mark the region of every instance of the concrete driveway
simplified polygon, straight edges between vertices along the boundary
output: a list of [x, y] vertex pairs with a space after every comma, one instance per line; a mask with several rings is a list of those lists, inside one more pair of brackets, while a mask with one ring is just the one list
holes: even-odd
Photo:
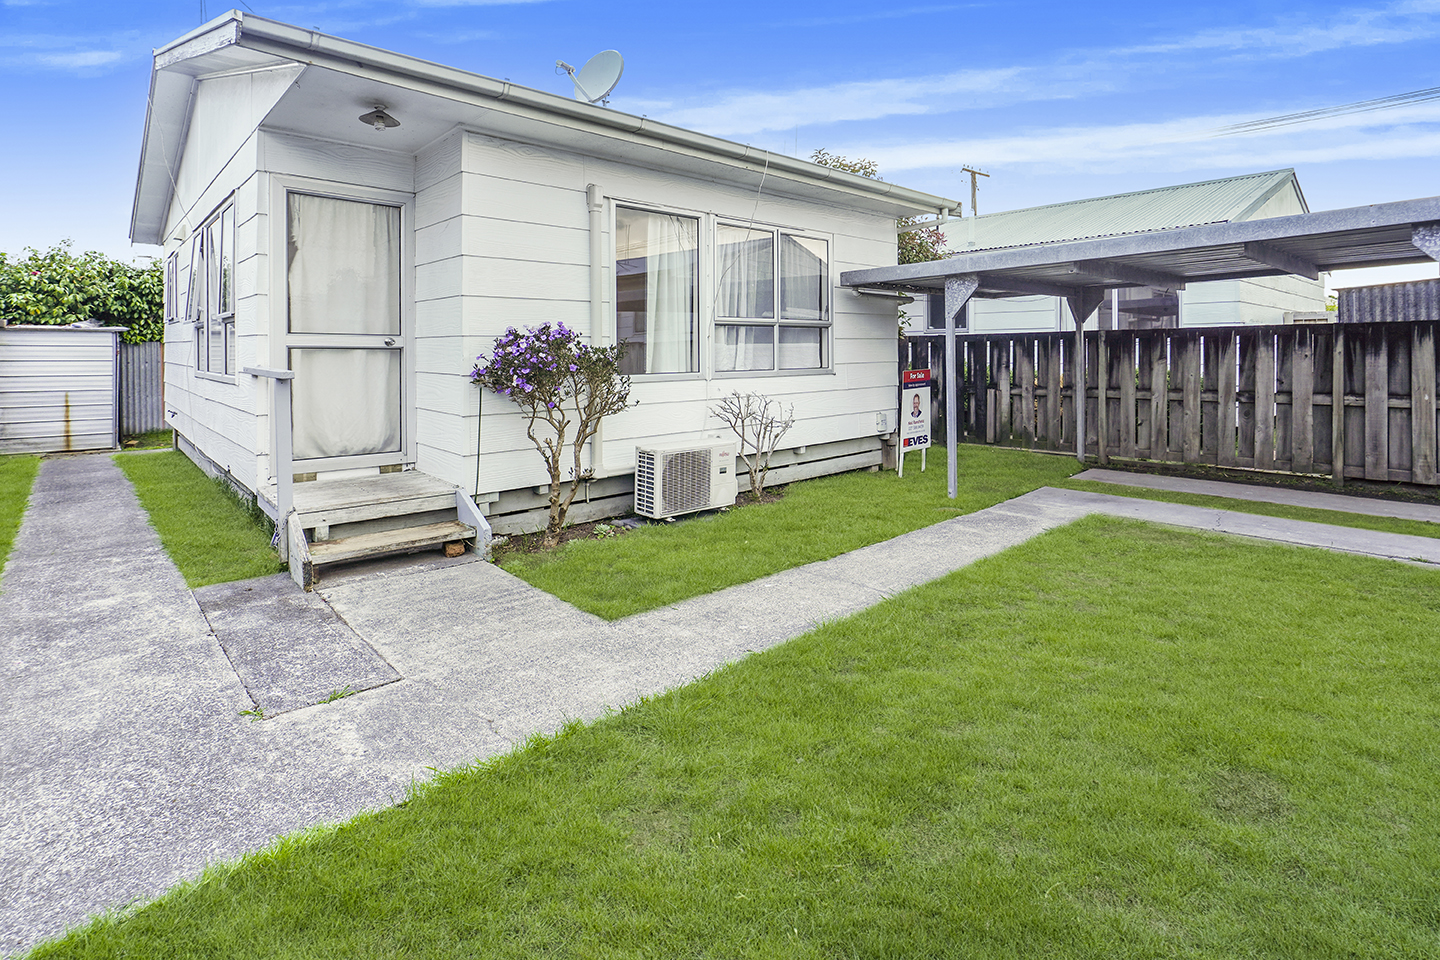
[[[166, 557], [130, 486], [108, 455], [45, 460], [0, 589], [0, 772], [0, 954], [21, 950], [101, 910], [152, 897], [213, 861], [238, 857], [289, 831], [394, 803], [432, 771], [495, 755], [530, 736], [674, 686], [1066, 523], [1094, 512], [1440, 564], [1440, 542], [1049, 488], [849, 554], [612, 623], [598, 620], [473, 557], [457, 563], [401, 562], [326, 581], [318, 604], [281, 577], [192, 592]], [[342, 699], [306, 706], [348, 675], [366, 689]], [[274, 717], [254, 722], [257, 703]]]

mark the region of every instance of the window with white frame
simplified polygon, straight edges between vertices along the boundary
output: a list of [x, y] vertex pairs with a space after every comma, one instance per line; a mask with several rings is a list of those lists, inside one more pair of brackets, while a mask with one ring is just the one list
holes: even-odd
[[196, 371], [214, 375], [233, 376], [235, 372], [235, 297], [233, 284], [235, 216], [233, 203], [228, 203], [198, 230], [191, 247], [191, 265], [186, 316], [195, 327]]
[[179, 321], [178, 294], [178, 251], [169, 254], [166, 259], [164, 270], [164, 323], [173, 323]]
[[699, 371], [698, 289], [699, 285], [699, 218], [622, 207], [615, 208], [616, 337], [625, 344], [620, 370], [627, 374], [694, 373]]
[[828, 241], [771, 228], [721, 223], [716, 226], [716, 312], [713, 365], [716, 373], [818, 370], [828, 367], [830, 314]]

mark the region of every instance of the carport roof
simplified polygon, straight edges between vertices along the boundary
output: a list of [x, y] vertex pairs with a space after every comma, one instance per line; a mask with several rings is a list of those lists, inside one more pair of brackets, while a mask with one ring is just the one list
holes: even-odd
[[1315, 279], [1320, 272], [1353, 267], [1391, 265], [1440, 259], [1440, 197], [1426, 198], [1252, 221], [1210, 224], [1087, 240], [1040, 244], [960, 254], [939, 261], [846, 271], [840, 276], [843, 286], [931, 294], [945, 290], [947, 278], [975, 277], [978, 283], [973, 296], [994, 298], [1037, 294], [1076, 298], [1086, 290], [1147, 285], [1179, 289], [1191, 282], [1294, 274]]

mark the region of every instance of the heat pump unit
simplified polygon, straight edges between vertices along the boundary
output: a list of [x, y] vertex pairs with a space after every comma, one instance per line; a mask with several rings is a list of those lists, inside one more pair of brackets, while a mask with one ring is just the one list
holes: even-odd
[[734, 442], [728, 441], [655, 445], [637, 449], [637, 464], [635, 478], [635, 513], [656, 519], [733, 505], [736, 499], [737, 486]]

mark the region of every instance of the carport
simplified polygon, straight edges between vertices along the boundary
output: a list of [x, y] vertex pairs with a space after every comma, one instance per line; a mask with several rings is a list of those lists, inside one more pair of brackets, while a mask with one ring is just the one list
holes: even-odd
[[[842, 272], [841, 284], [857, 291], [945, 294], [946, 405], [949, 495], [956, 497], [957, 397], [955, 350], [958, 316], [969, 299], [1043, 295], [1064, 298], [1075, 321], [1076, 357], [1084, 357], [1083, 327], [1111, 289], [1151, 285], [1182, 289], [1190, 282], [1291, 275], [1317, 279], [1321, 272], [1347, 268], [1392, 265], [1440, 260], [1440, 197], [1425, 198], [1255, 221], [1188, 227], [1078, 241], [1018, 247], [964, 254], [937, 261]], [[1077, 431], [1076, 456], [1083, 462], [1086, 457], [1084, 402], [1076, 403]], [[1085, 396], [1085, 363], [1076, 364], [1078, 397]]]

